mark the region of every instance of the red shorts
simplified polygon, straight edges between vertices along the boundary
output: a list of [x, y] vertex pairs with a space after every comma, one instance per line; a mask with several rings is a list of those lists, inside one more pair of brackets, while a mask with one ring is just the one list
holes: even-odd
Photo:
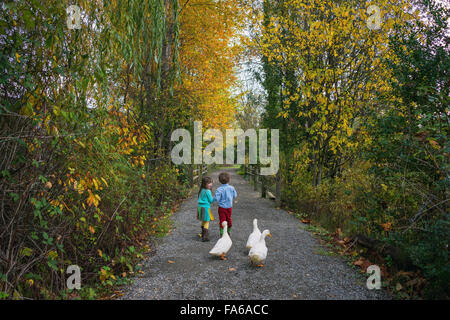
[[222, 223], [224, 222], [222, 221], [227, 221], [227, 227], [230, 228], [232, 227], [232, 219], [231, 221], [232, 208], [226, 208], [218, 207], [218, 212], [220, 223], [220, 229], [223, 229]]

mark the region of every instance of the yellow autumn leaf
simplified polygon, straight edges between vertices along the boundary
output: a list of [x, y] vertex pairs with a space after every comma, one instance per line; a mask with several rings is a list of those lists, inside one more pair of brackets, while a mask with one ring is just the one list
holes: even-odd
[[104, 282], [107, 278], [107, 271], [102, 268], [101, 268], [99, 277], [102, 282]]
[[94, 234], [95, 232], [95, 228], [91, 226], [89, 226], [89, 230], [91, 234]]
[[52, 250], [48, 252], [47, 255], [49, 257], [53, 259], [56, 259], [58, 257], [58, 253], [56, 251]]
[[107, 187], [108, 185], [107, 181], [103, 178], [100, 179], [104, 182], [104, 183]]
[[86, 203], [90, 206], [92, 206], [92, 204], [96, 207], [97, 207], [100, 200], [101, 200], [99, 196], [98, 195], [94, 195], [91, 191], [92, 190], [88, 190], [89, 195], [87, 199], [86, 198]]
[[98, 190], [99, 186], [97, 181], [94, 177], [93, 182], [96, 190]]
[[83, 142], [75, 140], [75, 142], [76, 142], [81, 146], [84, 148], [87, 146], [83, 143]]
[[383, 227], [384, 231], [388, 231], [392, 229], [392, 223], [390, 222], [386, 222], [388, 223], [381, 224], [379, 225]]
[[431, 140], [430, 138], [429, 142], [433, 148], [438, 149], [439, 149], [439, 145], [435, 140]]

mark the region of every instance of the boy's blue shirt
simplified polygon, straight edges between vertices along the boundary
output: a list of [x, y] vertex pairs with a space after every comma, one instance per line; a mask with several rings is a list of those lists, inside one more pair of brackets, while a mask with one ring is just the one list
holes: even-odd
[[233, 199], [237, 198], [237, 193], [234, 187], [228, 184], [222, 184], [221, 186], [216, 189], [215, 194], [214, 200], [218, 202], [218, 206], [224, 208], [231, 208], [233, 204]]

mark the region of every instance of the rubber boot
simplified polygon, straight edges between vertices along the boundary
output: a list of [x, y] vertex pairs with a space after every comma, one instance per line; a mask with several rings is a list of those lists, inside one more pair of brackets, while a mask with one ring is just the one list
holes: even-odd
[[231, 227], [230, 227], [226, 229], [228, 230], [227, 231], [228, 235], [232, 234], [230, 233], [231, 231]]
[[204, 229], [204, 235], [202, 239], [203, 242], [208, 242], [210, 241], [208, 235], [209, 237], [209, 230], [205, 228]]

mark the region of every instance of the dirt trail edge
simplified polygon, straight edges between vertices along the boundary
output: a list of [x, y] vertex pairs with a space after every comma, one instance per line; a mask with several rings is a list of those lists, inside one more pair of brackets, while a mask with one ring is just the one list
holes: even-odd
[[[219, 237], [217, 205], [213, 205], [211, 209], [216, 220], [210, 223], [210, 242], [203, 243], [197, 235], [200, 231], [199, 223], [194, 217], [197, 199], [196, 193], [187, 199], [172, 216], [174, 228], [156, 247], [156, 252], [144, 263], [143, 274], [135, 278], [133, 284], [123, 288], [122, 299], [284, 299], [390, 299], [384, 290], [367, 290], [365, 277], [347, 265], [341, 257], [319, 254], [326, 251], [311, 234], [303, 229], [306, 226], [283, 210], [276, 209], [273, 201], [261, 198], [259, 193], [254, 191], [252, 186], [232, 169], [226, 169], [231, 175], [231, 185], [235, 186], [239, 197], [233, 207], [232, 221], [233, 225], [231, 236], [233, 244], [227, 255], [228, 260], [222, 261], [208, 253]], [[252, 268], [247, 257], [246, 241], [253, 228], [252, 219], [257, 217], [260, 230], [269, 229], [273, 238], [266, 237], [268, 256], [263, 268]], [[218, 177], [219, 171], [211, 174], [214, 180], [213, 191], [219, 186]]]

